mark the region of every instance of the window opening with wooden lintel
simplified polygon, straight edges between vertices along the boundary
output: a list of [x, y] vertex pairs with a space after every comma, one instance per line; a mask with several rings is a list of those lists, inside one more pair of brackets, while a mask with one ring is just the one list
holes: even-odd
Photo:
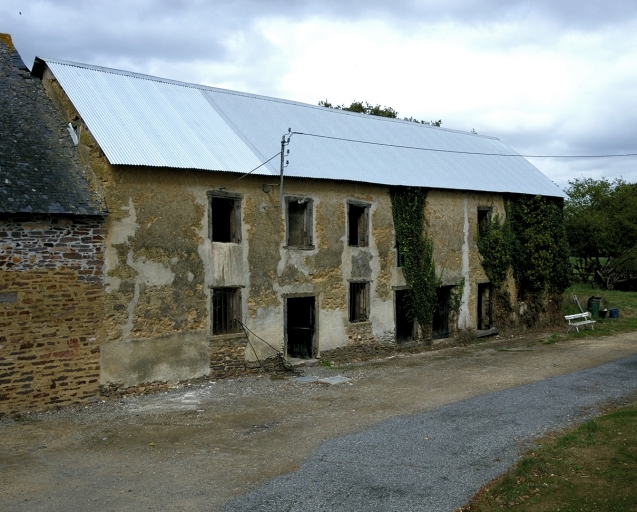
[[225, 243], [241, 243], [241, 195], [232, 193], [216, 192], [208, 192], [209, 204], [209, 237], [211, 241]]
[[369, 318], [369, 282], [350, 282], [349, 289], [349, 321], [353, 323], [367, 321]]
[[491, 219], [492, 209], [491, 207], [479, 206], [477, 210], [477, 216], [478, 234], [481, 236], [485, 234], [488, 226], [489, 220]]
[[292, 358], [310, 359], [316, 356], [317, 352], [316, 319], [316, 298], [313, 296], [304, 296], [300, 297], [289, 297], [285, 298], [285, 334], [286, 356]]
[[313, 249], [313, 203], [312, 199], [305, 197], [286, 197], [286, 246], [291, 247], [305, 249]]
[[351, 201], [347, 203], [347, 219], [348, 241], [348, 246], [355, 246], [364, 247], [369, 245], [369, 204]]
[[398, 268], [400, 268], [404, 266], [405, 258], [405, 256], [401, 249], [398, 239], [395, 239], [396, 262], [397, 269]]
[[492, 295], [493, 290], [491, 283], [479, 283], [478, 285], [477, 322], [479, 330], [487, 330], [493, 328], [493, 318]]
[[417, 338], [417, 323], [409, 307], [408, 293], [409, 293], [407, 289], [399, 289], [395, 291], [395, 337], [397, 343], [403, 343], [412, 341]]
[[241, 328], [240, 324], [241, 314], [241, 295], [240, 288], [232, 287], [212, 288], [212, 335], [218, 335], [236, 333], [240, 332]]

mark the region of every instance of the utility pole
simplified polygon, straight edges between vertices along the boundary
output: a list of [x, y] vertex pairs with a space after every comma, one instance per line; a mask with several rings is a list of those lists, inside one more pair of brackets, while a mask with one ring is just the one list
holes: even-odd
[[280, 165], [280, 182], [279, 205], [282, 210], [283, 206], [284, 194], [283, 191], [283, 173], [284, 169], [285, 157], [284, 153], [286, 142], [286, 135], [284, 134], [281, 141]]

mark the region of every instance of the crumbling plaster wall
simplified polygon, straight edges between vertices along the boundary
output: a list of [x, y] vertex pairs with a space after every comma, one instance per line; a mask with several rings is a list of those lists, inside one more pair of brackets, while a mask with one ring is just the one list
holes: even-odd
[[[279, 349], [284, 349], [284, 301], [286, 297], [308, 294], [316, 296], [318, 310], [317, 333], [319, 350], [327, 350], [343, 345], [355, 332], [357, 338], [362, 330], [370, 341], [393, 332], [393, 300], [391, 289], [397, 277], [393, 262], [393, 236], [390, 201], [386, 187], [351, 183], [301, 179], [285, 179], [284, 194], [312, 199], [314, 212], [313, 221], [314, 249], [302, 249], [285, 247], [285, 212], [278, 208], [278, 187], [272, 187], [270, 192], [259, 197], [254, 191], [263, 190], [261, 182], [255, 182], [244, 210], [244, 221], [248, 228], [250, 283], [248, 293], [248, 322], [269, 337], [262, 336]], [[352, 200], [369, 205], [371, 235], [368, 247], [350, 247], [347, 242], [347, 203]], [[370, 321], [349, 325], [347, 304], [350, 280], [368, 281], [370, 285]]]
[[[312, 198], [314, 247], [308, 250], [285, 247], [285, 212], [278, 206], [278, 186], [271, 177], [250, 176], [231, 184], [236, 174], [175, 169], [111, 166], [56, 81], [51, 78], [44, 80], [48, 92], [62, 112], [80, 128], [79, 153], [101, 181], [109, 210], [105, 259], [105, 342], [101, 348], [101, 383], [127, 386], [150, 381], [184, 379], [209, 374], [211, 368], [236, 368], [236, 360], [264, 359], [274, 350], [251, 335], [251, 344], [236, 343], [237, 336], [211, 336], [210, 315], [211, 289], [216, 286], [241, 287], [243, 319], [249, 329], [277, 350], [284, 349], [284, 298], [308, 293], [316, 296], [318, 312], [317, 331], [319, 350], [329, 350], [350, 343], [394, 343], [394, 289], [405, 286], [401, 270], [396, 268], [391, 204], [387, 187], [346, 182], [285, 178], [284, 194]], [[486, 281], [475, 245], [477, 206], [493, 206], [494, 211], [504, 213], [501, 196], [445, 191], [429, 191], [425, 216], [434, 242], [434, 259], [444, 284], [457, 284], [465, 277], [465, 294], [461, 313], [467, 327], [475, 326], [476, 283]], [[212, 243], [208, 236], [208, 192], [222, 188], [242, 196], [242, 244]], [[346, 223], [348, 199], [369, 203], [371, 234], [368, 247], [348, 247]], [[350, 325], [347, 307], [349, 280], [361, 279], [370, 281], [370, 321]]]
[[477, 245], [478, 227], [478, 207], [490, 207], [493, 215], [499, 215], [503, 221], [505, 217], [504, 201], [501, 194], [438, 190], [429, 190], [426, 202], [426, 216], [427, 228], [433, 241], [433, 255], [437, 274], [443, 285], [457, 285], [463, 283], [462, 301], [458, 315], [458, 329], [475, 329], [477, 325], [477, 285], [489, 281], [482, 267]]
[[[226, 362], [237, 358], [262, 359], [273, 353], [273, 349], [253, 336], [249, 345], [235, 343], [232, 336], [211, 336], [210, 311], [212, 287], [240, 287], [244, 322], [248, 328], [279, 351], [284, 348], [284, 299], [289, 296], [308, 294], [316, 296], [318, 312], [317, 331], [319, 351], [340, 346], [350, 339], [393, 339], [393, 287], [401, 281], [394, 264], [391, 210], [387, 187], [286, 178], [284, 194], [312, 198], [314, 247], [311, 251], [285, 247], [285, 212], [278, 206], [278, 187], [271, 178], [250, 176], [230, 186], [234, 176], [223, 173], [169, 169], [111, 166], [57, 83], [49, 78], [45, 86], [62, 112], [80, 128], [79, 152], [100, 179], [109, 209], [105, 261], [106, 295], [105, 299], [104, 344], [101, 351], [101, 383], [127, 386], [146, 381], [192, 378], [219, 368], [235, 368]], [[228, 186], [226, 191], [242, 195], [242, 244], [212, 243], [208, 236], [208, 192]], [[348, 199], [369, 203], [371, 235], [368, 247], [348, 247], [346, 235], [346, 215]], [[370, 321], [350, 326], [348, 321], [347, 298], [350, 278], [370, 280]]]

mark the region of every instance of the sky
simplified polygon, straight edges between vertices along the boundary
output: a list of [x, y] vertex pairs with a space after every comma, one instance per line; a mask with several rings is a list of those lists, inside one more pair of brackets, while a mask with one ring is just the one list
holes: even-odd
[[[510, 0], [506, 2], [491, 0], [213, 0], [83, 0], [1, 0], [0, 5], [0, 32], [10, 33], [26, 64], [31, 68], [35, 55], [138, 72], [178, 80], [315, 104], [326, 99], [335, 104], [348, 104], [355, 100], [395, 108], [401, 117], [443, 121], [443, 127], [495, 136], [523, 155], [600, 155], [637, 153], [637, 3], [633, 0]], [[529, 158], [531, 162], [563, 189], [574, 179], [603, 177], [637, 182], [637, 157], [615, 158]]]

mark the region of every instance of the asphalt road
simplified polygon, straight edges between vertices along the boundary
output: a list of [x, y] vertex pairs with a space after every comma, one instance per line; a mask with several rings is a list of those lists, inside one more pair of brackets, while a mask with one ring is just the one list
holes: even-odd
[[389, 419], [366, 430], [327, 441], [295, 472], [276, 478], [247, 495], [226, 504], [224, 511], [284, 511], [288, 512], [341, 511], [402, 511], [451, 511], [464, 504], [485, 484], [514, 464], [522, 452], [529, 448], [534, 440], [548, 432], [567, 428], [599, 414], [599, 408], [637, 391], [637, 356], [631, 356], [593, 368], [550, 378], [510, 389], [490, 393], [437, 408], [428, 412]]

